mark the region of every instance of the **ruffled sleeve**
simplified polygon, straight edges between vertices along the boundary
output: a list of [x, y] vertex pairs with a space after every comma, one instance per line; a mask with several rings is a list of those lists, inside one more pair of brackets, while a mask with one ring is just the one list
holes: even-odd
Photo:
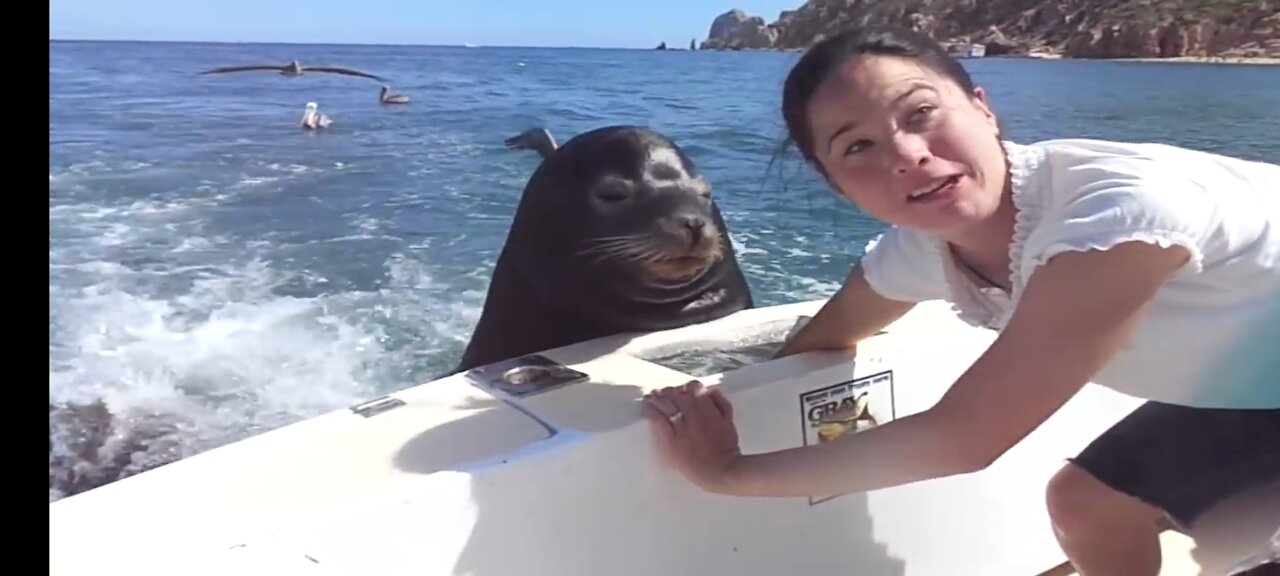
[[1056, 151], [1050, 155], [1049, 189], [1053, 191], [1043, 201], [1037, 224], [1027, 235], [1021, 246], [1020, 263], [1021, 283], [1025, 284], [1034, 270], [1054, 256], [1067, 251], [1104, 250], [1129, 241], [1148, 242], [1162, 247], [1183, 246], [1190, 252], [1191, 258], [1180, 272], [1184, 274], [1198, 274], [1202, 269], [1206, 242], [1210, 236], [1216, 207], [1211, 194], [1195, 181], [1162, 172], [1152, 161], [1138, 157], [1100, 156]]
[[869, 245], [860, 263], [867, 281], [878, 294], [893, 300], [912, 302], [947, 299], [949, 292], [936, 242], [926, 234], [894, 226]]

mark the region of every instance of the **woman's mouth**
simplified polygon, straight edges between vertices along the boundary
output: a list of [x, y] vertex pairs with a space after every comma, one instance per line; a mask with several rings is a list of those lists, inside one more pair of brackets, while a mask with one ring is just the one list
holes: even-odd
[[917, 190], [909, 194], [907, 202], [919, 202], [939, 199], [952, 193], [958, 184], [960, 179], [960, 175], [955, 175], [933, 183], [923, 188]]

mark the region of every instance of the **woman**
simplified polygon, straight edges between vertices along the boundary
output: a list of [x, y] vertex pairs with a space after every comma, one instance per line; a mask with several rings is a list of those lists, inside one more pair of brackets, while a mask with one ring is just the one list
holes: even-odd
[[746, 496], [801, 496], [865, 491], [982, 470], [1041, 424], [1090, 381], [1150, 400], [1064, 465], [1047, 486], [1047, 503], [1058, 541], [1081, 574], [1155, 575], [1161, 562], [1157, 534], [1163, 517], [1185, 527], [1220, 498], [1280, 476], [1280, 368], [1275, 359], [1280, 333], [1280, 167], [1161, 145], [1064, 139], [1027, 145], [1004, 141], [984, 91], [932, 40], [906, 30], [860, 27], [817, 43], [796, 64], [785, 82], [782, 109], [792, 141], [831, 187], [866, 213], [892, 225], [808, 325], [779, 354], [850, 348], [925, 300], [948, 299], [970, 323], [1000, 330], [998, 338], [931, 409], [833, 442], [763, 454], [741, 455], [728, 401], [696, 383], [650, 393], [645, 409], [664, 457], [705, 491]]

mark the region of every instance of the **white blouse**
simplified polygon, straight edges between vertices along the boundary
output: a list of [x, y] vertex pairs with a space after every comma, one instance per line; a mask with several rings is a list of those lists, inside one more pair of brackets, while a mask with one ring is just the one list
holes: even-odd
[[1193, 258], [1158, 293], [1133, 339], [1092, 381], [1147, 400], [1202, 407], [1280, 407], [1280, 166], [1157, 144], [1065, 139], [1022, 145], [1005, 141], [1011, 167], [1012, 195], [1017, 214], [1011, 253], [1010, 292], [976, 285], [958, 267], [940, 237], [894, 226], [871, 244], [861, 262], [868, 282], [879, 294], [902, 301], [947, 300], [961, 317], [970, 324], [1002, 330], [1035, 268], [1060, 252], [1103, 249], [1131, 240], [1187, 247]]

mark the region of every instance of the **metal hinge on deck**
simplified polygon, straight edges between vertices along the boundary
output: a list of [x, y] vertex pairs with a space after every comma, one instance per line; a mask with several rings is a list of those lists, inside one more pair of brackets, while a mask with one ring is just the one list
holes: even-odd
[[351, 407], [350, 410], [354, 413], [368, 418], [407, 404], [403, 400], [388, 395], [365, 402]]

